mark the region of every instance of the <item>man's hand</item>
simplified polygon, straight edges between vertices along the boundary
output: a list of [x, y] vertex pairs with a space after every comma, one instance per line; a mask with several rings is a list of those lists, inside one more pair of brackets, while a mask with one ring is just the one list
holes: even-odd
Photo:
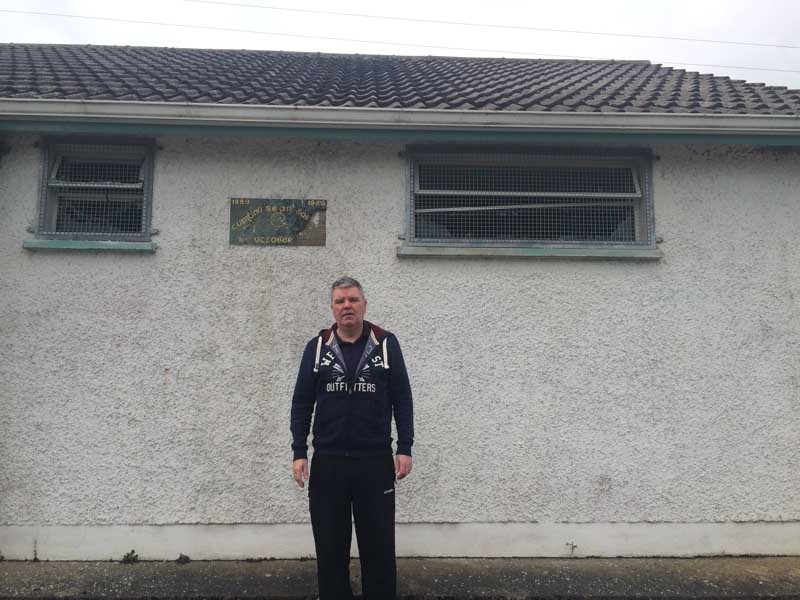
[[412, 457], [410, 456], [397, 454], [394, 459], [395, 465], [395, 469], [396, 479], [400, 480], [407, 476], [411, 472], [412, 468]]
[[300, 489], [304, 487], [304, 483], [308, 478], [309, 474], [308, 463], [308, 459], [295, 459], [292, 464], [293, 477]]

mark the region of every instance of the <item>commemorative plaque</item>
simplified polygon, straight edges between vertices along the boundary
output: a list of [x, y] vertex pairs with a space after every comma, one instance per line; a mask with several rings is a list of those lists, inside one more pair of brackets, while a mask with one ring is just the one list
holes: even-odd
[[230, 198], [230, 244], [237, 245], [325, 246], [326, 237], [325, 217], [327, 204], [326, 200], [309, 199]]

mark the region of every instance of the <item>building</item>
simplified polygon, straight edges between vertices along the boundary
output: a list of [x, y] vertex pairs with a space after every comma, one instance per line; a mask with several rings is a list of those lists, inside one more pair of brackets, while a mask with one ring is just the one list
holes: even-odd
[[0, 45], [0, 432], [0, 552], [8, 558], [115, 559], [133, 547], [142, 558], [298, 557], [313, 554], [304, 492], [292, 487], [288, 405], [303, 344], [330, 320], [326, 289], [337, 276], [348, 273], [364, 282], [372, 320], [397, 333], [404, 348], [416, 398], [415, 473], [398, 487], [398, 552], [418, 556], [611, 556], [800, 553], [799, 348], [800, 92], [668, 68], [648, 63], [331, 55], [296, 53], [89, 46]]

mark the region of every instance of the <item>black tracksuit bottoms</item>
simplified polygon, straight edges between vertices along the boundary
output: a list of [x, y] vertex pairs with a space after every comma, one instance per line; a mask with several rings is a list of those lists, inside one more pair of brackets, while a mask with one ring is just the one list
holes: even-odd
[[315, 454], [312, 460], [309, 483], [309, 504], [317, 557], [317, 566], [320, 600], [353, 600], [349, 571], [352, 524], [351, 513], [354, 520], [361, 564], [363, 600], [395, 600], [396, 594], [395, 521], [395, 477], [393, 456], [388, 453], [384, 455], [360, 457]]

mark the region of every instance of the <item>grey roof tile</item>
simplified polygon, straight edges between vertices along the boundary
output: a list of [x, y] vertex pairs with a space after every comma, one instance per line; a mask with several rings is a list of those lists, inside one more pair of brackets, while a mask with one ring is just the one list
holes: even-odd
[[545, 112], [557, 111], [576, 112], [722, 113], [800, 115], [800, 91], [666, 67], [644, 61], [527, 60], [522, 59], [353, 55], [264, 51], [68, 45], [0, 44], [0, 98], [108, 99], [147, 102], [155, 101], [261, 105], [332, 106]]

